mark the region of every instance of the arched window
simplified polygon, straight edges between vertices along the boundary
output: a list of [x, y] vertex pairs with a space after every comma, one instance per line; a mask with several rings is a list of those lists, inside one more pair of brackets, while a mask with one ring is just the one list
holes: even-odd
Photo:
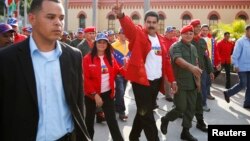
[[247, 21], [247, 16], [245, 15], [239, 15], [238, 18], [239, 19], [246, 21]]
[[218, 19], [219, 19], [217, 15], [216, 14], [212, 14], [209, 18], [209, 25], [211, 26], [219, 24], [218, 23]]
[[114, 32], [115, 28], [115, 16], [112, 14], [108, 16], [108, 30], [113, 30]]
[[140, 19], [138, 15], [136, 14], [135, 13], [132, 17], [132, 22], [133, 20], [134, 24], [138, 25], [139, 23], [139, 19]]
[[188, 25], [190, 23], [191, 19], [190, 15], [186, 14], [184, 16], [183, 14], [182, 21], [182, 26]]
[[81, 14], [80, 16], [79, 14], [79, 27], [81, 28], [85, 28], [86, 26], [86, 19], [85, 15]]
[[160, 14], [159, 15], [159, 31], [162, 35], [164, 33], [165, 27], [165, 19], [164, 15]]
[[246, 23], [249, 19], [249, 17], [247, 13], [248, 12], [243, 11], [240, 11], [236, 14], [235, 19], [240, 19], [245, 21]]

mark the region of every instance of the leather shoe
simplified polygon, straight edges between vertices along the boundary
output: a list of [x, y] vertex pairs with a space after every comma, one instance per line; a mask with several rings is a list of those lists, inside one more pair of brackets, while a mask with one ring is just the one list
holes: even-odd
[[153, 110], [157, 109], [158, 107], [159, 109], [159, 105], [155, 104], [157, 105], [154, 105]]
[[181, 136], [182, 141], [183, 140], [192, 141], [199, 141], [188, 132], [190, 131], [182, 131]]
[[214, 99], [216, 98], [211, 95], [207, 95], [207, 99], [212, 100], [216, 100]]
[[225, 91], [223, 92], [224, 96], [224, 97], [227, 103], [230, 103], [230, 99], [228, 95], [227, 97], [227, 91]]
[[165, 99], [170, 102], [173, 102], [173, 98], [171, 97], [166, 97]]
[[197, 123], [196, 128], [204, 132], [208, 132], [208, 129], [205, 124], [203, 124]]
[[250, 104], [249, 106], [247, 105], [242, 106], [245, 108], [250, 109]]
[[162, 133], [165, 135], [167, 134], [167, 130], [169, 121], [165, 119], [164, 118], [163, 116], [161, 119], [161, 124], [160, 128]]

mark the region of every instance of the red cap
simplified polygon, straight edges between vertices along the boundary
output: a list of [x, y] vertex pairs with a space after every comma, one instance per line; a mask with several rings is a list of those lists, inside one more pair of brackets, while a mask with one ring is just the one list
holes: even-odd
[[201, 24], [201, 21], [198, 19], [194, 19], [190, 22], [190, 26], [191, 24], [194, 28], [195, 27], [200, 24]]
[[180, 30], [181, 34], [191, 31], [192, 33], [193, 31], [194, 30], [192, 25], [186, 25], [188, 26], [184, 26], [181, 30], [181, 32]]
[[88, 27], [84, 29], [85, 34], [86, 33], [91, 32], [95, 32], [96, 28], [94, 27]]

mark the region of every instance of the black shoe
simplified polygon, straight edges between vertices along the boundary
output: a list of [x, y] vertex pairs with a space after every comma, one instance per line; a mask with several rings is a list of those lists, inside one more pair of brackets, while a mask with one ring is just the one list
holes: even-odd
[[167, 134], [167, 130], [169, 121], [165, 119], [164, 118], [163, 116], [161, 119], [161, 124], [160, 128], [162, 133], [165, 135]]
[[155, 104], [153, 110], [157, 109], [158, 107], [159, 109], [159, 105], [156, 104], [156, 106]]
[[242, 106], [247, 109], [250, 109], [250, 104], [249, 106], [247, 105]]
[[227, 91], [225, 91], [223, 92], [224, 96], [224, 97], [227, 103], [230, 103], [230, 99], [228, 95], [227, 97]]
[[208, 129], [205, 123], [203, 124], [198, 122], [196, 126], [196, 128], [204, 132], [208, 132]]
[[165, 99], [170, 102], [173, 102], [173, 98], [171, 97], [166, 97]]
[[181, 138], [182, 140], [193, 141], [199, 141], [189, 133], [189, 131], [184, 129], [181, 134]]

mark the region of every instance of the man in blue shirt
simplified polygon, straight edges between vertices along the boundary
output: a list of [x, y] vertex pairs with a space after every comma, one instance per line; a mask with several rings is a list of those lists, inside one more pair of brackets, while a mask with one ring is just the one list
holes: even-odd
[[18, 44], [13, 45], [0, 51], [0, 112], [0, 126], [3, 130], [0, 134], [2, 141], [15, 141], [19, 140], [26, 141], [30, 140], [45, 141], [59, 140], [62, 141], [90, 141], [83, 118], [83, 101], [81, 55], [80, 51], [58, 41], [63, 32], [64, 22], [64, 9], [61, 0], [33, 0], [30, 8], [29, 17], [29, 21], [32, 26], [32, 33], [29, 38]]
[[250, 51], [250, 25], [247, 25], [246, 27], [246, 31], [245, 36], [244, 36], [237, 40], [234, 51], [233, 50], [232, 61], [234, 66], [237, 73], [238, 73], [240, 81], [235, 85], [226, 91], [224, 91], [224, 94], [226, 102], [229, 103], [230, 101], [230, 97], [236, 94], [240, 91], [246, 87], [247, 87], [245, 95], [245, 100], [243, 106], [245, 108], [250, 108], [250, 55], [249, 57]]

